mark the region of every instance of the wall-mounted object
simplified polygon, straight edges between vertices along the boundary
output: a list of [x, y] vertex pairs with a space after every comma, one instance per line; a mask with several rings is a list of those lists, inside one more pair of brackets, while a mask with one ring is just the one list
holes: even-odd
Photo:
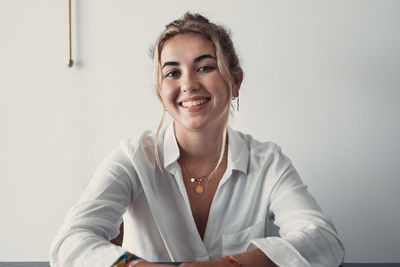
[[68, 67], [72, 67], [73, 66], [72, 53], [71, 35], [71, 0], [68, 0], [68, 36], [69, 34], [68, 38], [69, 52], [69, 56], [67, 65]]

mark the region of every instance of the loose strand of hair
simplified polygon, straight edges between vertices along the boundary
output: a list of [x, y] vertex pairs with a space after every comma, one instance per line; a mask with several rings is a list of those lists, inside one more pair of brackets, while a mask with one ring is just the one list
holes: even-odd
[[[220, 148], [218, 160], [216, 165], [214, 169], [209, 176], [210, 177], [217, 171], [221, 164], [223, 160], [225, 155], [225, 151], [227, 147], [226, 145], [228, 131], [229, 113], [230, 103], [227, 105], [226, 114], [226, 119], [225, 119], [223, 131], [222, 136], [222, 142], [220, 146], [219, 146]], [[231, 101], [229, 99], [228, 102], [230, 102]]]
[[154, 148], [156, 163], [158, 167], [162, 173], [162, 174], [166, 174], [164, 172], [164, 168], [162, 167], [159, 155], [158, 146], [158, 141], [160, 132], [162, 128], [163, 122], [164, 124], [165, 115], [165, 111], [163, 108], [162, 116], [159, 124], [158, 127], [155, 138], [154, 143]]

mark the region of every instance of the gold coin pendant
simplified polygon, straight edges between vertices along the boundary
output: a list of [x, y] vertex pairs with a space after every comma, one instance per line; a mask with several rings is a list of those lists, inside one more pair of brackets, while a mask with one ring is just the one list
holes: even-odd
[[195, 188], [196, 193], [199, 194], [203, 193], [204, 189], [204, 187], [202, 185], [198, 184]]

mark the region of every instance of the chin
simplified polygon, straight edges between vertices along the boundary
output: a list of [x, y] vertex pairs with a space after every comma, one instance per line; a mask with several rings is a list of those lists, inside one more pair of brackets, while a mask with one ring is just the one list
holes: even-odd
[[193, 130], [197, 131], [201, 130], [205, 128], [207, 128], [207, 126], [202, 124], [187, 124], [183, 126], [185, 127], [185, 128], [189, 130]]

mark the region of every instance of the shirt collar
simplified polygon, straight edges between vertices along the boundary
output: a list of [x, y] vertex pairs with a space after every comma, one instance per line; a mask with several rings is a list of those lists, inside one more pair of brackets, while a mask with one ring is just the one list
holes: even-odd
[[248, 147], [245, 141], [239, 132], [236, 131], [229, 127], [228, 128], [228, 166], [230, 165], [232, 170], [236, 169], [244, 173], [244, 174], [248, 174], [247, 173], [249, 158], [249, 152]]
[[[246, 142], [238, 132], [229, 127], [228, 128], [228, 166], [233, 170], [235, 169], [247, 174], [248, 163], [249, 159], [249, 151]], [[169, 165], [170, 165], [178, 160], [180, 156], [180, 151], [176, 139], [173, 125], [173, 121], [166, 129], [164, 136], [163, 148], [164, 162], [164, 168], [167, 169]]]

